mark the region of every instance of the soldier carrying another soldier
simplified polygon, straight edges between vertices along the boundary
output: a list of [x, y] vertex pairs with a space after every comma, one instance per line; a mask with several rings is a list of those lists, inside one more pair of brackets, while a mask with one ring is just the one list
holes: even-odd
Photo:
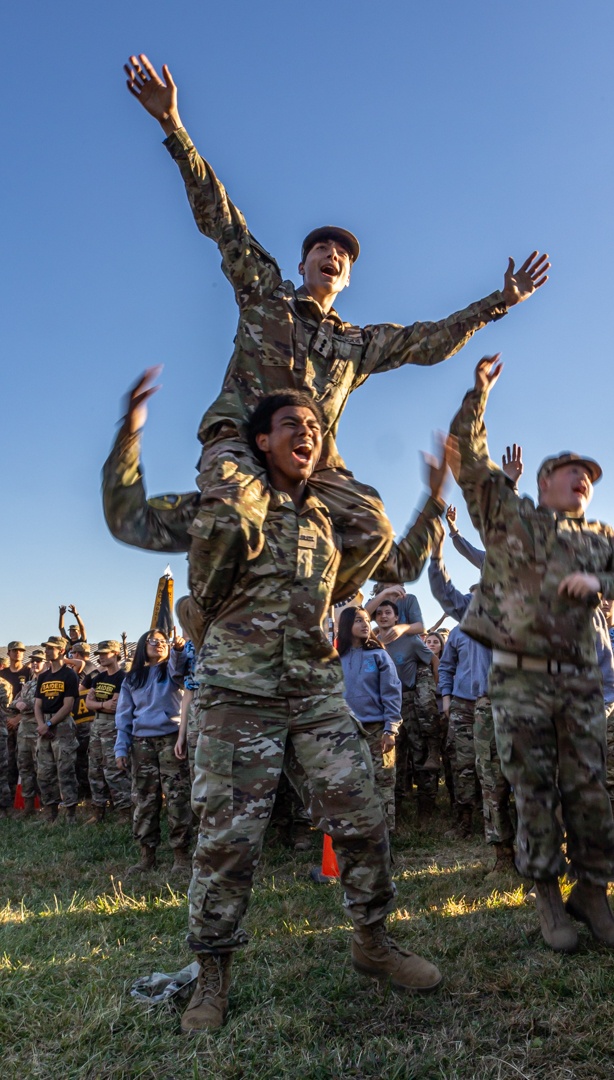
[[439, 322], [418, 322], [412, 325], [374, 324], [362, 328], [343, 322], [332, 305], [347, 286], [360, 249], [356, 236], [341, 227], [325, 226], [312, 230], [304, 240], [298, 270], [304, 282], [299, 289], [283, 278], [276, 262], [252, 236], [243, 217], [208, 164], [199, 155], [180, 121], [175, 84], [166, 65], [162, 68], [165, 83], [142, 53], [125, 65], [129, 90], [160, 124], [167, 137], [164, 143], [181, 172], [198, 229], [219, 244], [223, 270], [234, 288], [240, 314], [235, 347], [219, 396], [203, 417], [198, 434], [203, 444], [198, 483], [201, 493], [200, 506], [191, 525], [190, 589], [201, 610], [191, 605], [191, 626], [185, 609], [180, 609], [180, 620], [198, 646], [204, 620], [230, 594], [239, 559], [257, 559], [264, 545], [263, 528], [270, 496], [265, 470], [245, 442], [245, 426], [248, 414], [265, 394], [291, 388], [305, 391], [318, 403], [322, 416], [323, 449], [311, 486], [330, 512], [336, 528], [343, 533], [346, 555], [337, 583], [339, 600], [352, 596], [389, 553], [394, 535], [377, 491], [357, 481], [346, 468], [335, 444], [338, 423], [350, 394], [372, 374], [392, 370], [406, 364], [433, 365], [456, 353], [478, 329], [505, 315], [509, 308], [533, 294], [546, 280], [548, 257], [534, 252], [516, 272], [511, 258], [500, 290]]

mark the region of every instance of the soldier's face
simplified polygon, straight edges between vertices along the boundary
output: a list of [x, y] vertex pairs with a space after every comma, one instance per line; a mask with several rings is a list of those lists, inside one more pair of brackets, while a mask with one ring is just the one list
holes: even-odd
[[397, 624], [398, 618], [397, 614], [391, 606], [387, 604], [383, 604], [375, 610], [375, 621], [380, 629], [387, 629]]
[[580, 463], [569, 463], [558, 468], [540, 481], [540, 501], [543, 506], [558, 512], [582, 515], [592, 498], [593, 486], [590, 475], [585, 466]]
[[300, 406], [284, 406], [276, 411], [271, 418], [271, 429], [269, 433], [257, 435], [256, 441], [259, 448], [266, 456], [268, 470], [275, 485], [275, 476], [293, 484], [309, 479], [319, 459], [322, 445], [322, 434], [318, 419], [308, 407]]
[[338, 241], [332, 239], [319, 241], [307, 253], [304, 261], [299, 266], [299, 273], [304, 277], [304, 282], [311, 294], [318, 298], [318, 294], [322, 292], [337, 294], [349, 285], [352, 262], [349, 253]]
[[425, 643], [430, 650], [438, 656], [441, 654], [441, 642], [437, 635], [426, 635]]

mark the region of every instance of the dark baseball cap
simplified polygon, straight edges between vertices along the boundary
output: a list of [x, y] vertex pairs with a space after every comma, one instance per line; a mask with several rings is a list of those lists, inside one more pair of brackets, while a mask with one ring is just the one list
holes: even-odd
[[337, 240], [348, 252], [353, 263], [357, 261], [360, 251], [360, 246], [356, 237], [350, 231], [334, 226], [324, 226], [312, 230], [305, 238], [302, 245], [301, 261], [304, 261], [307, 253], [318, 241], [331, 239]]
[[602, 475], [602, 470], [598, 463], [593, 459], [575, 453], [570, 451], [563, 451], [556, 455], [546, 458], [541, 464], [538, 470], [537, 477], [538, 482], [542, 477], [551, 475], [558, 468], [569, 464], [576, 463], [583, 465], [587, 470], [593, 484], [599, 481]]

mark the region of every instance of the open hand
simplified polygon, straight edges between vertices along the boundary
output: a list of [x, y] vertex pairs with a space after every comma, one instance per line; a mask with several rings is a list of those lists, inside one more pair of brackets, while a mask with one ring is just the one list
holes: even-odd
[[566, 576], [560, 583], [558, 589], [558, 595], [566, 595], [572, 598], [582, 600], [592, 596], [597, 598], [601, 591], [601, 584], [599, 579], [596, 575], [578, 571]]
[[510, 257], [504, 278], [503, 297], [508, 308], [513, 306], [525, 300], [530, 296], [548, 280], [547, 272], [550, 268], [547, 254], [539, 256], [539, 252], [534, 251], [516, 272], [514, 260]]
[[436, 438], [438, 444], [435, 455], [427, 454], [423, 454], [423, 458], [426, 474], [425, 479], [431, 495], [434, 499], [440, 499], [447, 476], [448, 468], [448, 460], [447, 456], [448, 450], [449, 437], [444, 437], [440, 432]]
[[488, 394], [495, 384], [501, 373], [503, 365], [500, 361], [500, 352], [492, 356], [485, 356], [478, 362], [475, 372], [475, 389], [481, 392], [486, 391]]
[[522, 450], [521, 445], [513, 444], [512, 448], [506, 446], [506, 453], [502, 457], [502, 469], [506, 476], [515, 484], [521, 476], [523, 471]]
[[131, 55], [128, 64], [124, 64], [124, 70], [128, 77], [127, 86], [130, 93], [138, 99], [148, 113], [160, 122], [167, 134], [182, 126], [177, 107], [177, 89], [167, 65], [163, 65], [162, 72], [165, 82], [161, 78], [145, 54]]

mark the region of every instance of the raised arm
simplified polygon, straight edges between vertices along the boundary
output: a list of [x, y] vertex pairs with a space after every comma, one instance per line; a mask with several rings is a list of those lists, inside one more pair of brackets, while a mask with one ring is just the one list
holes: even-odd
[[162, 69], [162, 79], [145, 54], [131, 56], [128, 64], [124, 65], [129, 91], [160, 124], [166, 135], [165, 145], [180, 170], [197, 227], [202, 233], [215, 241], [221, 251], [223, 271], [233, 286], [239, 307], [252, 302], [258, 297], [272, 293], [281, 282], [281, 274], [275, 261], [251, 236], [242, 213], [231, 201], [225, 189], [209, 165], [199, 154], [182, 124], [177, 107], [177, 88], [166, 64]]
[[68, 609], [75, 617], [79, 632], [80, 637], [83, 641], [87, 641], [86, 629], [84, 624], [74, 604], [70, 604], [72, 605], [68, 605]]
[[140, 435], [147, 416], [147, 401], [158, 388], [152, 384], [159, 372], [160, 368], [150, 368], [138, 381], [128, 395], [125, 415], [110, 455], [103, 468], [102, 494], [105, 518], [112, 535], [122, 542], [148, 550], [168, 552], [187, 552], [190, 546], [189, 529], [197, 512], [200, 493], [170, 494], [147, 499], [140, 463]]
[[445, 613], [460, 623], [470, 603], [470, 598], [455, 588], [449, 576], [443, 560], [443, 541], [434, 547], [428, 569], [429, 582], [432, 594]]
[[509, 308], [525, 300], [545, 283], [549, 267], [548, 256], [533, 252], [519, 270], [515, 271], [512, 258], [505, 273], [503, 291], [498, 291], [438, 322], [417, 322], [408, 326], [382, 324], [365, 327], [366, 346], [360, 373], [363, 378], [370, 374], [391, 370], [406, 364], [430, 366], [445, 360], [460, 350], [477, 330], [505, 315]]
[[457, 513], [456, 507], [449, 505], [446, 511], [445, 517], [449, 527], [449, 534], [456, 550], [474, 566], [481, 571], [484, 564], [485, 556], [485, 552], [481, 549], [476, 548], [465, 538], [460, 533], [456, 526]]

